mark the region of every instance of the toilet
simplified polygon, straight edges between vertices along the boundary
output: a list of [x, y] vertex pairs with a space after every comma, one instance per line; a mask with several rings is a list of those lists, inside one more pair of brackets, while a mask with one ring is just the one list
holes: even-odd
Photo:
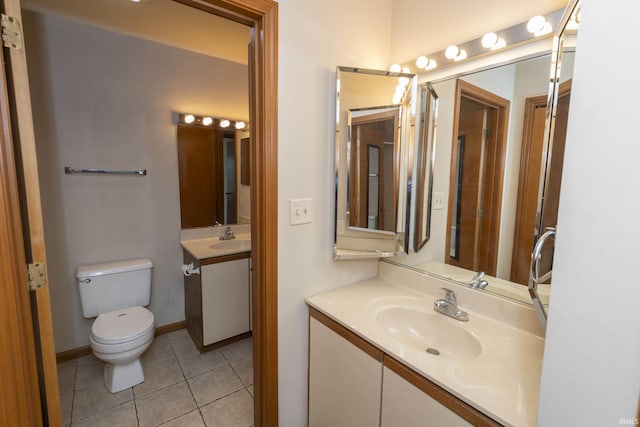
[[150, 346], [154, 336], [155, 326], [153, 313], [145, 308], [150, 301], [152, 261], [144, 258], [81, 266], [76, 270], [83, 316], [87, 318], [96, 318], [91, 327], [90, 343], [93, 354], [106, 363], [104, 370], [104, 384], [110, 392], [115, 393], [143, 382], [145, 378], [139, 356]]

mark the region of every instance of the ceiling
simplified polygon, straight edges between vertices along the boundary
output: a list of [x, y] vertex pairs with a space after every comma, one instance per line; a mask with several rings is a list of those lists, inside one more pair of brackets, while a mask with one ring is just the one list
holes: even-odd
[[250, 39], [250, 30], [247, 26], [183, 5], [171, 0], [143, 0], [138, 3], [127, 0], [24, 0], [22, 4], [23, 8], [38, 12], [50, 13], [97, 26], [106, 29], [206, 55], [215, 57], [242, 64], [247, 64], [248, 46]]

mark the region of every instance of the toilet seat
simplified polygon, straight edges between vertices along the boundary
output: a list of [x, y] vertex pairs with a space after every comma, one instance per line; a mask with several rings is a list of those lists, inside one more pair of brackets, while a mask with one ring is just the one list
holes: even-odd
[[154, 317], [153, 313], [141, 306], [135, 306], [127, 308], [113, 311], [99, 315], [94, 322], [91, 329], [91, 340], [98, 344], [109, 345], [125, 344], [150, 334], [154, 327]]

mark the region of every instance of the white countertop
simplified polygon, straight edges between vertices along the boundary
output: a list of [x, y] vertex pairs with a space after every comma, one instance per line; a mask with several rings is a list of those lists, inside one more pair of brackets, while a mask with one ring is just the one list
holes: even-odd
[[231, 227], [235, 235], [235, 239], [225, 240], [220, 240], [220, 236], [224, 234], [226, 227], [208, 227], [196, 229], [181, 230], [180, 237], [180, 243], [183, 248], [195, 258], [199, 260], [209, 258], [234, 254], [247, 252], [251, 252], [251, 242], [250, 225], [235, 225]]
[[[459, 327], [465, 329], [480, 341], [482, 348], [481, 354], [472, 360], [456, 360], [452, 358], [431, 355], [393, 337], [377, 323], [377, 316], [382, 310], [392, 307], [404, 307], [438, 314], [433, 311], [433, 300], [444, 297], [439, 288], [443, 286], [451, 288], [451, 283], [416, 273], [399, 272], [389, 275], [381, 274], [380, 277], [307, 298], [307, 304], [322, 312], [383, 351], [401, 361], [467, 403], [503, 424], [517, 426], [535, 426], [544, 341], [540, 336], [495, 319], [504, 320], [505, 313], [513, 314], [513, 306], [500, 310], [501, 301], [496, 301], [497, 297], [465, 288], [454, 289], [458, 296], [459, 308], [468, 312], [470, 320], [464, 323], [442, 315], [445, 320], [453, 322]], [[491, 310], [503, 311], [495, 317], [472, 308], [485, 305]], [[408, 277], [413, 274], [410, 286], [405, 286], [397, 281], [397, 277]], [[380, 270], [391, 271], [403, 268], [388, 264]], [[533, 312], [523, 307], [523, 316], [536, 316]]]

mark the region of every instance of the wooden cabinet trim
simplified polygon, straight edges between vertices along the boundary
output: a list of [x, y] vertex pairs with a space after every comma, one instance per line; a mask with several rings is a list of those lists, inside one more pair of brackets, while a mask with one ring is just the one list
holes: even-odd
[[313, 307], [309, 307], [309, 315], [336, 333], [379, 362], [383, 362], [383, 352], [365, 340], [322, 313]]
[[494, 427], [502, 425], [453, 395], [441, 387], [432, 382], [391, 356], [384, 354], [384, 366], [407, 381], [466, 421], [477, 427]]

